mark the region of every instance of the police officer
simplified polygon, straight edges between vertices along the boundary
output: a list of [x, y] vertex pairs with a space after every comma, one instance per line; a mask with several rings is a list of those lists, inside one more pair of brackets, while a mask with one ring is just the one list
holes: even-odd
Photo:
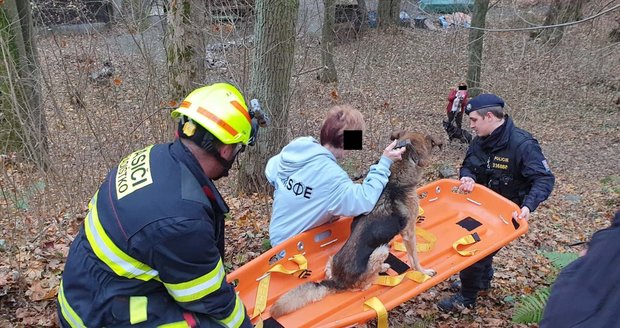
[[[519, 213], [513, 213], [513, 218], [528, 220], [531, 214], [551, 193], [555, 179], [536, 139], [529, 133], [516, 127], [510, 117], [504, 113], [504, 100], [493, 94], [482, 94], [470, 100], [465, 110], [470, 119], [470, 126], [477, 136], [470, 144], [460, 170], [460, 191], [471, 192], [476, 183], [484, 185], [517, 204], [521, 209]], [[478, 293], [489, 289], [493, 273], [492, 263], [495, 252], [460, 272], [460, 281], [452, 285], [453, 289], [460, 290], [456, 294], [439, 302], [438, 307], [442, 310], [448, 312], [467, 307], [474, 307]]]
[[173, 143], [153, 145], [128, 155], [108, 175], [89, 203], [89, 212], [81, 229], [70, 249], [58, 295], [58, 318], [62, 327], [156, 327], [164, 325], [168, 327], [251, 327], [245, 308], [232, 286], [227, 283], [223, 264], [224, 250], [224, 219], [229, 209], [212, 181], [226, 176], [238, 153], [244, 150], [245, 145], [252, 144], [257, 127], [240, 92], [231, 84], [218, 83], [193, 90], [172, 114], [179, 119], [178, 138]]

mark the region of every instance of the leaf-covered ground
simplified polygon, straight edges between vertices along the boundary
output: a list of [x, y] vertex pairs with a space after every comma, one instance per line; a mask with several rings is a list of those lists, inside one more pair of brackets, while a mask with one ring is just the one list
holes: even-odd
[[[54, 327], [56, 291], [70, 242], [82, 223], [88, 201], [109, 169], [126, 153], [149, 144], [171, 139], [171, 122], [167, 116], [178, 100], [169, 99], [159, 33], [148, 30], [143, 34], [127, 35], [120, 26], [86, 35], [68, 34], [41, 34], [37, 40], [42, 64], [52, 166], [52, 170], [43, 175], [12, 154], [2, 154], [0, 243], [0, 326]], [[606, 226], [614, 210], [620, 206], [620, 175], [617, 162], [620, 151], [620, 110], [615, 102], [620, 88], [620, 54], [607, 37], [613, 18], [607, 16], [567, 29], [564, 39], [554, 47], [531, 40], [526, 33], [486, 33], [482, 87], [503, 97], [517, 125], [531, 131], [539, 140], [557, 179], [553, 194], [532, 216], [529, 232], [503, 249], [496, 257], [496, 273], [490, 297], [480, 298], [477, 309], [460, 314], [442, 314], [434, 304], [449, 293], [446, 281], [389, 312], [390, 324], [397, 327], [510, 327], [516, 299], [548, 284], [553, 270], [540, 251], [578, 251], [567, 244], [588, 239], [593, 232]], [[399, 29], [386, 32], [369, 30], [359, 39], [334, 48], [340, 83], [323, 85], [309, 71], [320, 66], [320, 46], [316, 40], [299, 38], [290, 105], [290, 122], [273, 127], [287, 129], [289, 138], [304, 135], [316, 136], [324, 113], [333, 104], [350, 103], [364, 113], [367, 124], [363, 148], [341, 164], [352, 175], [362, 171], [378, 158], [392, 129], [407, 129], [431, 133], [447, 139], [441, 127], [448, 89], [464, 79], [467, 68], [467, 31], [462, 29], [440, 30]], [[227, 222], [227, 267], [233, 270], [263, 252], [268, 235], [271, 195], [235, 194], [235, 173], [218, 183], [232, 210], [233, 220]], [[209, 53], [214, 62], [207, 74], [207, 81], [225, 77], [247, 87], [249, 50], [243, 45]], [[496, 28], [523, 27], [525, 20], [542, 21], [543, 7], [513, 7], [510, 3], [495, 6], [489, 13], [488, 27]], [[458, 143], [449, 143], [434, 155], [434, 164], [425, 171], [425, 182], [439, 179], [439, 167], [458, 167], [466, 148]], [[222, 39], [244, 33], [237, 28], [212, 26]], [[111, 61], [115, 70], [110, 77], [96, 78], [105, 61]], [[586, 8], [586, 14], [595, 12], [603, 6], [597, 3]]]

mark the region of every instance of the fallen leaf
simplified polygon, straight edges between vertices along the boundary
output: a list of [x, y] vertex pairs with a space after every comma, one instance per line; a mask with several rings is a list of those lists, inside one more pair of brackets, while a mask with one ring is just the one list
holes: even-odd
[[338, 90], [333, 89], [330, 94], [330, 95], [333, 100], [337, 100], [339, 99], [339, 95], [337, 91]]
[[46, 290], [41, 289], [41, 288], [37, 289], [36, 294], [34, 291], [31, 296], [31, 300], [36, 301], [48, 300], [56, 298], [59, 286], [55, 286], [50, 289]]

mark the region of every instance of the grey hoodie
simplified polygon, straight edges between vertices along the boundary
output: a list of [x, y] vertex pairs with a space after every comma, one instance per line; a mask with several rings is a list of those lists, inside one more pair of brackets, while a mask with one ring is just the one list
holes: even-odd
[[300, 137], [290, 142], [280, 153], [269, 160], [265, 169], [265, 173], [268, 180], [275, 188], [271, 220], [269, 230], [271, 244], [274, 246], [295, 235], [328, 222], [337, 216], [355, 216], [368, 213], [373, 209], [389, 179], [391, 162], [389, 158], [382, 156], [378, 163], [372, 166], [362, 184], [354, 183], [347, 174], [338, 164], [333, 154], [312, 137]]

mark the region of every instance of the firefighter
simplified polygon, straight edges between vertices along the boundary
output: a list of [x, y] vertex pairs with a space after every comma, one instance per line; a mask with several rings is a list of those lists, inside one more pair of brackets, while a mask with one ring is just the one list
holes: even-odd
[[[504, 112], [504, 101], [495, 94], [482, 94], [470, 100], [464, 112], [470, 117], [470, 126], [476, 135], [468, 149], [460, 170], [460, 191], [471, 192], [477, 183], [488, 187], [518, 205], [521, 211], [513, 213], [513, 219], [527, 220], [538, 205], [548, 198], [553, 188], [555, 179], [536, 139], [529, 133], [515, 126], [512, 119]], [[452, 289], [459, 290], [456, 294], [439, 302], [438, 307], [445, 312], [449, 312], [475, 306], [478, 292], [488, 292], [494, 271], [492, 265], [494, 256], [495, 252], [460, 272], [460, 281], [453, 284]]]
[[212, 181], [226, 176], [236, 157], [249, 144], [253, 144], [258, 127], [241, 94], [234, 86], [224, 83], [217, 83], [194, 90], [171, 115], [179, 119], [177, 139], [173, 143], [152, 145], [128, 155], [108, 175], [89, 203], [89, 211], [83, 226], [71, 246], [58, 293], [58, 311], [61, 327], [159, 327], [251, 327], [245, 308], [233, 287], [227, 282], [223, 264], [224, 252], [224, 219], [230, 210]]

